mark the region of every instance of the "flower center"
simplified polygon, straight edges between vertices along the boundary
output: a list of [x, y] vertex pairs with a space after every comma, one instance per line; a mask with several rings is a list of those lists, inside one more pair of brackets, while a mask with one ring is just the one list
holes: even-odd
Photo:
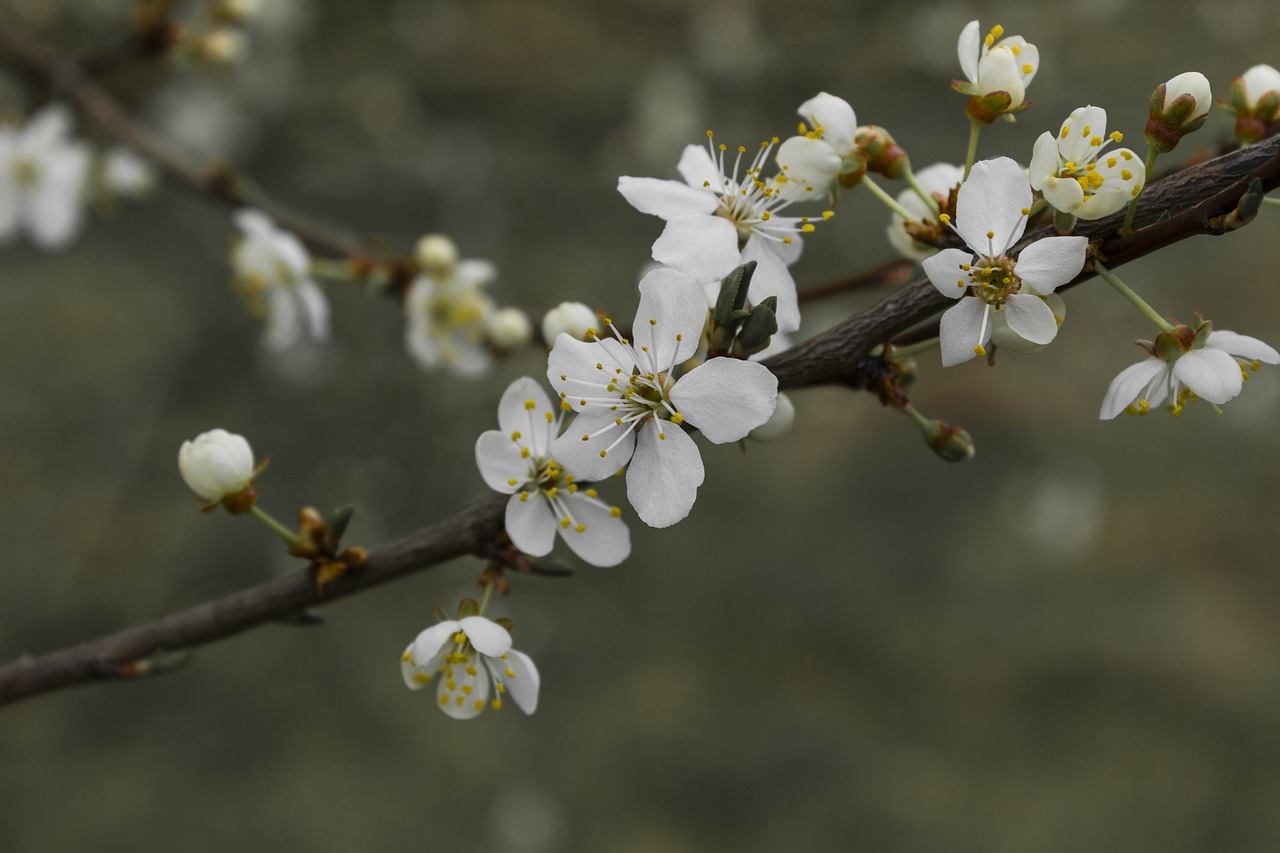
[[1022, 281], [1014, 272], [1015, 260], [1003, 255], [998, 257], [981, 257], [971, 268], [970, 277], [975, 295], [991, 306], [998, 307], [1011, 295], [1019, 291]]
[[43, 173], [42, 165], [31, 157], [20, 157], [14, 161], [11, 168], [15, 182], [20, 186], [32, 189], [40, 183]]

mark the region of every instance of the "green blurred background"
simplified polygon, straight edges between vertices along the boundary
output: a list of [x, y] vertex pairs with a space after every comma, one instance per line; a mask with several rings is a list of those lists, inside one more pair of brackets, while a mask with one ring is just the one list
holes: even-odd
[[[1142, 355], [1128, 341], [1150, 333], [1141, 316], [1094, 283], [1074, 291], [1059, 341], [1041, 354], [943, 370], [926, 355], [914, 400], [924, 412], [965, 425], [979, 446], [973, 462], [950, 467], [928, 453], [910, 423], [865, 396], [825, 388], [796, 394], [796, 430], [780, 445], [704, 449], [708, 477], [689, 520], [660, 532], [633, 521], [632, 559], [564, 581], [519, 577], [491, 612], [516, 618], [516, 645], [535, 657], [544, 679], [537, 715], [507, 709], [458, 724], [401, 684], [396, 659], [410, 638], [474, 589], [478, 561], [462, 560], [335, 604], [320, 629], [271, 625], [200, 650], [188, 668], [159, 679], [76, 688], [0, 709], [0, 850], [157, 850], [792, 851], [1266, 851], [1280, 848], [1280, 571], [1276, 564], [1280, 374], [1265, 369], [1227, 409], [1099, 423], [1096, 413], [1111, 376]], [[980, 155], [1029, 159], [1033, 139], [1083, 103], [1101, 104], [1138, 149], [1150, 89], [1182, 70], [1203, 70], [1223, 97], [1231, 77], [1257, 62], [1280, 62], [1280, 7], [1264, 0], [1180, 3], [1092, 0], [1070, 4], [520, 0], [267, 0], [247, 63], [229, 72], [158, 67], [120, 72], [107, 81], [150, 124], [195, 150], [226, 153], [280, 200], [403, 250], [434, 230], [501, 267], [494, 298], [538, 311], [571, 297], [631, 316], [636, 276], [662, 223], [633, 211], [614, 190], [618, 174], [672, 176], [681, 148], [711, 128], [730, 145], [790, 132], [797, 104], [823, 89], [848, 98], [862, 121], [888, 126], [920, 166], [963, 156], [967, 130], [953, 45], [971, 17], [1037, 43], [1043, 63], [1022, 119], [984, 132]], [[56, 648], [167, 613], [296, 568], [266, 532], [247, 520], [198, 513], [174, 466], [180, 442], [216, 425], [243, 433], [273, 464], [259, 482], [264, 506], [285, 518], [303, 504], [360, 506], [348, 540], [369, 545], [441, 518], [486, 494], [469, 450], [511, 378], [545, 371], [537, 353], [509, 359], [480, 384], [419, 372], [404, 352], [399, 309], [352, 286], [328, 286], [336, 317], [330, 346], [272, 358], [229, 288], [227, 210], [167, 182], [151, 200], [100, 212], [70, 251], [52, 257], [20, 244], [0, 253], [0, 659]], [[1280, 303], [1272, 261], [1279, 214], [1264, 210], [1255, 225], [1225, 239], [1200, 238], [1123, 269], [1126, 280], [1171, 315], [1203, 310], [1225, 328], [1280, 341]], [[802, 287], [890, 259], [884, 209], [865, 193], [851, 192], [793, 270]], [[123, 1], [7, 0], [8, 18], [71, 50], [109, 43], [127, 26]], [[884, 295], [876, 292], [809, 306], [804, 331], [813, 334]], [[1224, 139], [1231, 122], [1220, 114], [1169, 161]], [[26, 89], [6, 75], [5, 102], [21, 107]]]

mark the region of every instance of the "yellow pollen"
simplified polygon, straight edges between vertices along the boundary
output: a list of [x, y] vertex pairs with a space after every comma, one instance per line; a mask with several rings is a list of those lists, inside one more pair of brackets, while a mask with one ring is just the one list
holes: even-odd
[[453, 640], [455, 644], [460, 644], [464, 642], [466, 638], [464, 632], [456, 632], [454, 635]]
[[1120, 153], [1123, 158], [1127, 161], [1132, 160], [1134, 156], [1128, 149], [1123, 149]]
[[1066, 161], [1063, 165], [1064, 170], [1069, 171], [1073, 171], [1077, 169], [1076, 164], [1072, 161]]
[[408, 649], [401, 655], [401, 662], [409, 662], [413, 660], [412, 651]]
[[827, 210], [829, 211], [824, 211], [822, 215], [824, 220], [828, 220], [835, 216], [835, 211]]
[[432, 675], [420, 672], [414, 674], [413, 679], [417, 684], [426, 684], [432, 679]]
[[815, 230], [815, 226], [811, 224], [806, 224], [802, 226], [801, 231], [804, 233], [811, 233]]
[[594, 489], [587, 489], [585, 493], [588, 497], [593, 498], [598, 497], [598, 492]]
[[677, 412], [672, 415], [671, 419], [672, 423], [678, 424], [682, 424], [684, 419], [681, 413]]
[[807, 135], [809, 131], [806, 123], [802, 121], [798, 123], [798, 133], [801, 135]]
[[514, 486], [518, 485], [518, 479], [514, 478], [507, 480], [509, 486]]
[[1107, 168], [1115, 168], [1118, 162], [1117, 158], [1113, 157], [1109, 157], [1106, 162]]
[[994, 44], [995, 38], [992, 34], [988, 34], [985, 38], [985, 43], [988, 48]]
[[990, 34], [996, 38], [1000, 38], [1003, 34], [1004, 30], [1003, 26], [998, 24], [993, 27]]
[[505, 675], [509, 678], [516, 679], [516, 673], [508, 666], [505, 671]]
[[676, 337], [677, 342], [681, 342], [683, 339], [683, 335], [678, 333]]
[[574, 528], [576, 533], [584, 533], [586, 530], [586, 526], [583, 524], [579, 524]]
[[621, 513], [620, 508], [616, 507], [610, 507], [610, 516], [614, 518], [620, 517]]
[[563, 529], [568, 529], [571, 524], [571, 520], [567, 517], [565, 517], [560, 521], [559, 526]]
[[1122, 141], [1124, 137], [1122, 132], [1117, 131], [1113, 131], [1109, 136], [1112, 140], [1118, 143]]
[[474, 692], [474, 688], [470, 685], [463, 685], [461, 689], [465, 695], [469, 695]]
[[558, 492], [558, 488], [554, 486], [547, 490], [548, 497], [554, 498]]
[[440, 704], [444, 705], [448, 704], [449, 698], [447, 695], [440, 695]]
[[545, 418], [549, 423], [554, 421], [554, 417], [550, 411], [544, 413]]
[[522, 502], [527, 502], [528, 498], [528, 491], [522, 491], [519, 496], [519, 500]]
[[707, 188], [711, 186], [710, 182], [706, 180], [705, 179], [703, 184], [704, 188]]
[[966, 282], [963, 280], [957, 280], [957, 285], [960, 289], [966, 287]]
[[738, 152], [741, 153], [745, 153], [747, 149], [743, 146], [740, 145], [738, 148]]
[[1135, 184], [1132, 189], [1131, 195], [1134, 197], [1137, 197], [1141, 191], [1141, 186]]
[[783, 243], [788, 245], [792, 243], [792, 238], [788, 237], [784, 237], [783, 239]]
[[1086, 137], [1090, 135], [1091, 131], [1091, 126], [1086, 125], [1082, 129], [1082, 136]]
[[1094, 136], [1090, 141], [1090, 146], [1096, 147], [1101, 146], [1103, 142], [1102, 138], [1098, 136]]
[[987, 354], [983, 346], [979, 344], [974, 347], [973, 350], [976, 355], [983, 356]]
[[1021, 52], [1020, 46], [1016, 45], [1011, 45], [1009, 49], [1015, 56], [1019, 56]]
[[1065, 123], [1061, 129], [1060, 137], [1064, 139], [1068, 136], [1069, 132], [1069, 128]]
[[526, 447], [521, 449], [521, 458], [526, 459], [530, 457], [531, 453], [529, 449]]
[[1126, 181], [1130, 180], [1133, 176], [1131, 171], [1127, 170], [1121, 170], [1120, 175], [1122, 179]]
[[491, 703], [491, 706], [495, 711], [500, 709], [502, 705], [501, 698], [494, 698]]
[[599, 454], [601, 458], [605, 458], [607, 451], [605, 450], [601, 450]]
[[456, 700], [457, 705], [460, 706], [464, 705], [465, 701], [465, 696], [458, 696]]
[[770, 220], [772, 214], [768, 211], [764, 211], [761, 215], [761, 220], [766, 221]]
[[987, 231], [986, 235], [988, 239], [993, 239], [995, 235], [994, 236], [994, 231]]
[[563, 400], [560, 404], [560, 408], [564, 411], [571, 411], [572, 407], [568, 402]]
[[1030, 214], [1030, 208], [1028, 207], [1022, 207], [1021, 210], [1022, 215], [1027, 216]]
[[727, 150], [727, 146], [725, 144], [721, 143], [718, 147], [721, 152], [722, 150], [722, 152]]
[[483, 700], [477, 699], [474, 704], [475, 711], [481, 711], [484, 706]]
[[529, 399], [525, 401], [524, 406], [527, 410], [534, 410], [536, 407], [536, 403], [533, 399]]
[[1032, 73], [1033, 69], [1033, 64], [1027, 63], [1022, 66], [1022, 74], [1028, 74]]
[[708, 138], [713, 138], [713, 131], [709, 129], [705, 132]]

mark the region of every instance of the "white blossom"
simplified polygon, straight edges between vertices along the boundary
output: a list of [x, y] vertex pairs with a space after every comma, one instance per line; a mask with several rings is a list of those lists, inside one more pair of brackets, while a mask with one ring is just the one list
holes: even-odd
[[[973, 20], [964, 27], [957, 43], [958, 59], [968, 81], [952, 81], [953, 88], [971, 97], [967, 113], [976, 120], [989, 123], [1000, 115], [1006, 115], [1024, 108], [1026, 89], [1038, 71], [1039, 60], [1038, 49], [1020, 36], [1001, 37], [1005, 29], [998, 24], [983, 38], [978, 20]], [[1008, 93], [1007, 102], [1000, 93]]]
[[200, 497], [211, 504], [216, 504], [226, 498], [242, 492], [249, 487], [256, 472], [253, 453], [245, 437], [220, 429], [215, 429], [200, 434], [194, 440], [184, 441], [180, 448], [178, 459], [179, 471], [185, 483]]
[[72, 115], [65, 105], [53, 102], [33, 114], [21, 128], [0, 127], [0, 241], [9, 241], [20, 233], [40, 248], [51, 251], [63, 249], [78, 235], [82, 224], [85, 188], [91, 159], [87, 146], [71, 137]]
[[413, 281], [405, 300], [406, 328], [406, 346], [412, 357], [425, 371], [444, 367], [457, 376], [467, 378], [482, 375], [489, 369], [492, 359], [485, 345], [485, 322], [496, 306], [483, 289], [496, 278], [496, 268], [487, 260], [465, 259], [448, 265], [427, 268]]
[[[941, 203], [946, 202], [951, 192], [963, 179], [963, 168], [947, 163], [937, 163], [924, 168], [916, 173], [916, 179], [923, 189]], [[905, 219], [894, 211], [887, 229], [889, 241], [898, 252], [908, 259], [920, 262], [939, 251], [934, 247], [914, 240], [904, 227]], [[901, 192], [897, 197], [898, 204], [913, 216], [914, 220], [936, 219], [937, 213], [931, 208], [911, 188]]]
[[1153, 93], [1149, 105], [1149, 118], [1145, 130], [1145, 138], [1151, 147], [1162, 153], [1166, 153], [1174, 149], [1183, 136], [1196, 130], [1203, 125], [1213, 104], [1212, 92], [1208, 79], [1201, 72], [1185, 72], [1174, 77], [1157, 87]]
[[445, 620], [421, 632], [401, 655], [401, 673], [405, 683], [411, 690], [418, 690], [437, 680], [438, 707], [447, 715], [455, 719], [473, 719], [488, 706], [496, 710], [503, 706], [502, 697], [507, 694], [524, 713], [531, 714], [536, 710], [540, 683], [539, 673], [529, 656], [514, 649], [509, 631], [501, 625], [481, 616], [468, 616], [458, 620]]
[[131, 149], [123, 146], [117, 146], [104, 153], [100, 163], [100, 178], [103, 191], [108, 195], [113, 196], [133, 198], [141, 197], [153, 190], [156, 184], [156, 175], [148, 161]]
[[638, 210], [667, 220], [664, 231], [651, 247], [654, 260], [703, 282], [721, 279], [740, 264], [755, 260], [758, 265], [748, 294], [753, 304], [775, 295], [780, 332], [798, 330], [800, 318], [794, 281], [787, 267], [798, 259], [801, 249], [801, 234], [815, 230], [808, 218], [779, 215], [792, 201], [783, 196], [776, 181], [763, 178], [763, 168], [774, 143], [764, 142], [753, 157], [744, 163], [747, 148], [739, 147], [730, 168], [726, 145], [715, 146], [709, 139], [708, 146], [687, 145], [677, 167], [685, 181], [620, 176], [617, 189]]
[[641, 299], [630, 341], [616, 336], [583, 343], [561, 334], [549, 355], [548, 378], [560, 397], [579, 415], [552, 447], [552, 456], [583, 479], [602, 479], [630, 463], [627, 473], [628, 498], [642, 520], [654, 527], [666, 527], [684, 518], [692, 507], [705, 473], [697, 446], [681, 424], [698, 428], [713, 444], [737, 441], [768, 420], [776, 407], [777, 379], [759, 363], [714, 357], [677, 378], [675, 368], [695, 355], [708, 313], [704, 294], [693, 279], [672, 269], [657, 269], [640, 282]]
[[527, 314], [521, 309], [514, 307], [507, 307], [492, 312], [485, 320], [485, 334], [488, 341], [496, 348], [503, 351], [514, 350], [529, 342], [532, 336], [532, 324]]
[[263, 211], [244, 207], [233, 214], [233, 221], [242, 234], [233, 247], [231, 257], [238, 288], [252, 311], [265, 316], [263, 345], [272, 350], [286, 349], [305, 339], [321, 342], [327, 339], [329, 331], [329, 306], [323, 291], [310, 277], [310, 255], [296, 235], [278, 227]]
[[1239, 77], [1243, 90], [1243, 104], [1251, 110], [1256, 110], [1263, 98], [1274, 93], [1280, 93], [1280, 72], [1275, 67], [1265, 64], [1260, 64], [1252, 67]]
[[559, 304], [547, 312], [543, 319], [541, 326], [543, 341], [549, 345], [553, 344], [557, 337], [563, 333], [580, 340], [586, 339], [599, 323], [599, 315], [584, 303], [567, 301]]
[[783, 141], [778, 149], [776, 160], [783, 174], [778, 180], [784, 197], [799, 200], [835, 199], [837, 192], [837, 179], [842, 172], [862, 168], [853, 146], [858, 127], [854, 110], [845, 100], [823, 91], [799, 106], [798, 113], [805, 121], [799, 126], [800, 134]]
[[1154, 344], [1145, 346], [1151, 357], [1125, 369], [1111, 382], [1100, 411], [1100, 419], [1112, 419], [1122, 412], [1141, 415], [1163, 404], [1175, 415], [1180, 414], [1187, 403], [1201, 398], [1216, 406], [1228, 402], [1240, 393], [1250, 370], [1259, 370], [1262, 364], [1280, 364], [1280, 352], [1260, 340], [1226, 330], [1218, 331], [1206, 326], [1194, 331], [1184, 325], [1159, 336]]
[[1085, 106], [1077, 109], [1064, 121], [1058, 134], [1044, 132], [1035, 143], [1028, 175], [1032, 187], [1043, 193], [1044, 197], [1055, 209], [1086, 220], [1097, 220], [1120, 210], [1142, 191], [1146, 176], [1144, 162], [1130, 149], [1122, 148], [1103, 153], [1110, 142], [1119, 142], [1124, 138], [1118, 131], [1108, 135], [1106, 130], [1107, 114], [1101, 107]]
[[511, 495], [506, 508], [506, 530], [516, 548], [536, 558], [550, 553], [557, 532], [579, 557], [595, 566], [615, 566], [630, 554], [630, 536], [619, 509], [603, 502], [593, 488], [584, 488], [573, 474], [551, 458], [551, 445], [559, 433], [560, 420], [547, 395], [533, 379], [524, 376], [508, 386], [498, 406], [499, 429], [482, 433], [475, 445], [476, 463], [486, 483], [497, 492]]
[[992, 329], [991, 311], [1002, 312], [1010, 330], [1032, 344], [1048, 344], [1056, 335], [1058, 325], [1052, 310], [1042, 298], [1075, 277], [1083, 267], [1088, 240], [1083, 236], [1042, 238], [1023, 249], [1016, 260], [1005, 254], [1023, 236], [1033, 195], [1022, 168], [1010, 158], [1002, 158], [974, 163], [969, 179], [959, 189], [954, 229], [972, 251], [948, 248], [922, 262], [930, 281], [942, 294], [959, 302], [942, 315], [940, 327], [942, 363], [947, 367], [984, 354]]

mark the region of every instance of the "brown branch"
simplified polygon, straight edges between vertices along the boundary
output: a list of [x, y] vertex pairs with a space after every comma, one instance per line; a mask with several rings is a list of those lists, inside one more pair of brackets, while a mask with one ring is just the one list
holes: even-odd
[[91, 80], [80, 65], [19, 31], [8, 20], [0, 20], [0, 52], [45, 82], [52, 89], [75, 104], [106, 131], [180, 181], [230, 206], [248, 206], [263, 210], [279, 224], [313, 245], [366, 264], [376, 263], [375, 255], [364, 241], [321, 225], [275, 201], [243, 175], [236, 173], [224, 160], [212, 159], [203, 163], [193, 161], [135, 121], [107, 91]]
[[321, 589], [309, 568], [200, 604], [149, 623], [49, 654], [24, 658], [0, 668], [0, 705], [75, 684], [142, 677], [154, 673], [153, 662], [169, 653], [185, 650], [274, 621], [299, 616], [305, 608], [333, 601], [410, 573], [468, 554], [482, 555], [502, 529], [507, 495], [496, 495], [444, 521], [400, 539], [370, 549], [367, 562], [360, 570], [346, 572]]

